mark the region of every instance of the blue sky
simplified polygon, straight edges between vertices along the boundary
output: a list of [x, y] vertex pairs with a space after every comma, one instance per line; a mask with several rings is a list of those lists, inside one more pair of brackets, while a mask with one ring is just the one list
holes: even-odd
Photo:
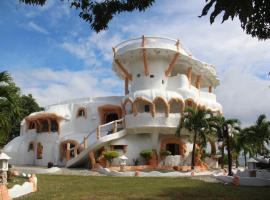
[[118, 95], [123, 95], [123, 82], [117, 78], [111, 70], [112, 54], [111, 47], [123, 40], [144, 35], [164, 36], [179, 39], [194, 56], [199, 59], [215, 65], [222, 84], [216, 90], [218, 101], [224, 106], [224, 113], [226, 117], [236, 117], [242, 120], [244, 125], [252, 123], [260, 113], [266, 113], [270, 118], [270, 93], [268, 72], [270, 71], [270, 41], [261, 42], [245, 34], [241, 29], [237, 20], [233, 22], [227, 22], [221, 25], [219, 20], [213, 25], [209, 25], [209, 17], [198, 18], [204, 2], [200, 0], [168, 0], [164, 1], [158, 0], [156, 4], [145, 13], [124, 13], [116, 16], [110, 24], [108, 30], [97, 34], [90, 29], [88, 24], [82, 21], [78, 16], [78, 12], [59, 0], [51, 0], [43, 7], [36, 7], [21, 5], [18, 0], [0, 1], [0, 69], [9, 71], [17, 84], [21, 87], [23, 93], [32, 93], [41, 105], [46, 105], [67, 99], [91, 96]]

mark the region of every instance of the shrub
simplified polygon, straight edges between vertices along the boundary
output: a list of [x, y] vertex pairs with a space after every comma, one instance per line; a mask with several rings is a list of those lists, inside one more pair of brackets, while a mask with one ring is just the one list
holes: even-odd
[[116, 151], [107, 151], [103, 153], [103, 154], [107, 161], [108, 160], [110, 164], [110, 166], [114, 158], [117, 158], [119, 155], [120, 154]]
[[141, 151], [140, 155], [147, 161], [149, 161], [152, 157], [152, 155], [153, 151], [149, 149]]
[[161, 150], [160, 153], [160, 155], [165, 157], [171, 155], [171, 152], [167, 150]]

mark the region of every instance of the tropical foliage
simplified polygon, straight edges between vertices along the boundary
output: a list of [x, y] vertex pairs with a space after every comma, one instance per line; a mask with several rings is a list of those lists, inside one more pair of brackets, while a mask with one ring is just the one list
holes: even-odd
[[20, 123], [23, 118], [33, 112], [43, 109], [39, 107], [34, 98], [30, 95], [26, 96], [24, 95], [20, 96], [20, 89], [16, 86], [11, 77], [6, 71], [2, 71], [4, 72], [0, 72], [0, 146], [2, 146], [8, 142], [12, 138], [19, 135], [20, 129]]
[[181, 119], [181, 121], [177, 129], [176, 134], [178, 136], [180, 136], [185, 129], [189, 131], [193, 136], [193, 143], [191, 164], [191, 168], [194, 169], [195, 163], [195, 154], [196, 144], [198, 140], [200, 140], [202, 145], [206, 146], [207, 140], [207, 133], [209, 133], [210, 125], [210, 121], [211, 115], [210, 111], [208, 111], [204, 109], [198, 109], [190, 107], [186, 107], [184, 114]]
[[118, 157], [119, 155], [120, 154], [116, 151], [107, 151], [103, 153], [103, 155], [105, 158], [105, 159], [109, 161], [110, 165], [112, 164], [113, 159]]
[[140, 155], [147, 161], [148, 161], [152, 158], [153, 154], [153, 150], [149, 149], [147, 149], [142, 151], [141, 150]]

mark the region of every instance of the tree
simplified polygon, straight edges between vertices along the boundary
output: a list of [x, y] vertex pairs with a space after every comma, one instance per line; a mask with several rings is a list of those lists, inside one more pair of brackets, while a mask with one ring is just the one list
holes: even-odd
[[[122, 12], [131, 12], [135, 10], [144, 11], [152, 5], [156, 0], [107, 0], [103, 1], [87, 0], [70, 0], [70, 6], [78, 10], [79, 10], [79, 16], [85, 21], [90, 24], [91, 28], [98, 32], [99, 32], [108, 28], [108, 23], [113, 19], [114, 15], [118, 14]], [[31, 5], [39, 5], [43, 6], [47, 0], [18, 0], [21, 2]]]
[[19, 114], [18, 104], [19, 94], [19, 88], [15, 86], [10, 75], [5, 71], [1, 72], [0, 73], [0, 146], [2, 146], [7, 140], [10, 133], [12, 129], [12, 124], [13, 120], [17, 118]]
[[215, 20], [217, 16], [223, 14], [222, 23], [230, 18], [233, 20], [234, 18], [238, 17], [240, 21], [242, 29], [248, 34], [253, 37], [257, 37], [258, 39], [265, 40], [270, 38], [270, 0], [206, 0], [206, 4], [202, 11], [202, 13], [200, 17], [204, 16], [208, 14], [211, 8], [213, 8], [212, 14], [211, 12], [210, 17], [210, 23], [212, 24]]
[[[210, 23], [212, 24], [215, 20], [217, 16], [223, 13], [223, 18], [222, 23], [230, 18], [233, 20], [234, 18], [238, 17], [240, 21], [242, 29], [248, 34], [261, 40], [265, 40], [270, 38], [270, 4], [269, 0], [206, 0], [206, 3], [201, 13], [200, 17], [205, 16], [210, 12], [211, 8], [214, 8], [210, 16]], [[90, 0], [69, 0], [71, 6], [79, 10], [79, 16], [85, 21], [90, 24], [91, 28], [97, 32], [104, 30], [108, 28], [108, 24], [113, 18], [117, 14], [124, 12], [131, 12], [135, 10], [144, 11], [152, 6], [155, 2], [155, 0], [106, 0], [102, 1]], [[44, 5], [47, 0], [18, 0], [21, 2], [31, 5]]]
[[44, 108], [40, 107], [36, 101], [33, 97], [32, 94], [27, 94], [29, 95], [24, 95], [20, 96], [18, 103], [19, 111], [19, 115], [15, 120], [14, 118], [11, 132], [9, 139], [10, 140], [20, 135], [20, 124], [23, 119], [27, 116], [34, 112], [36, 112], [44, 110]]
[[207, 131], [209, 128], [209, 120], [208, 115], [212, 114], [208, 111], [204, 109], [197, 109], [189, 107], [188, 106], [185, 110], [184, 114], [181, 119], [180, 123], [177, 129], [176, 134], [178, 136], [180, 136], [183, 130], [183, 129], [187, 129], [191, 133], [193, 133], [193, 142], [192, 155], [192, 159], [191, 168], [194, 169], [195, 163], [195, 156], [196, 144], [198, 140], [199, 139], [200, 139], [205, 142], [207, 137], [206, 136]]
[[[211, 128], [215, 131], [220, 142], [221, 141], [222, 141], [221, 152], [221, 167], [223, 170], [224, 166], [224, 152], [225, 146], [228, 146], [228, 142], [231, 142], [232, 145], [232, 137], [230, 140], [226, 139], [226, 135], [224, 131], [224, 126], [228, 126], [227, 125], [231, 126], [232, 131], [232, 135], [234, 135], [239, 132], [240, 132], [240, 121], [237, 119], [225, 119], [225, 117], [220, 115], [216, 116], [212, 116], [210, 124]], [[228, 149], [231, 150], [233, 149]]]

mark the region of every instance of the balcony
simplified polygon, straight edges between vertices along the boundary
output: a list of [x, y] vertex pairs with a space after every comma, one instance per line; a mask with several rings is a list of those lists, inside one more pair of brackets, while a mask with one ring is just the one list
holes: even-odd
[[179, 113], [169, 113], [168, 117], [165, 116], [165, 113], [156, 113], [154, 117], [152, 117], [151, 113], [138, 113], [135, 117], [133, 114], [129, 114], [125, 115], [125, 121], [127, 130], [128, 129], [133, 129], [149, 131], [154, 130], [153, 128], [163, 128], [167, 130], [168, 129], [175, 129], [179, 124], [181, 114]]

